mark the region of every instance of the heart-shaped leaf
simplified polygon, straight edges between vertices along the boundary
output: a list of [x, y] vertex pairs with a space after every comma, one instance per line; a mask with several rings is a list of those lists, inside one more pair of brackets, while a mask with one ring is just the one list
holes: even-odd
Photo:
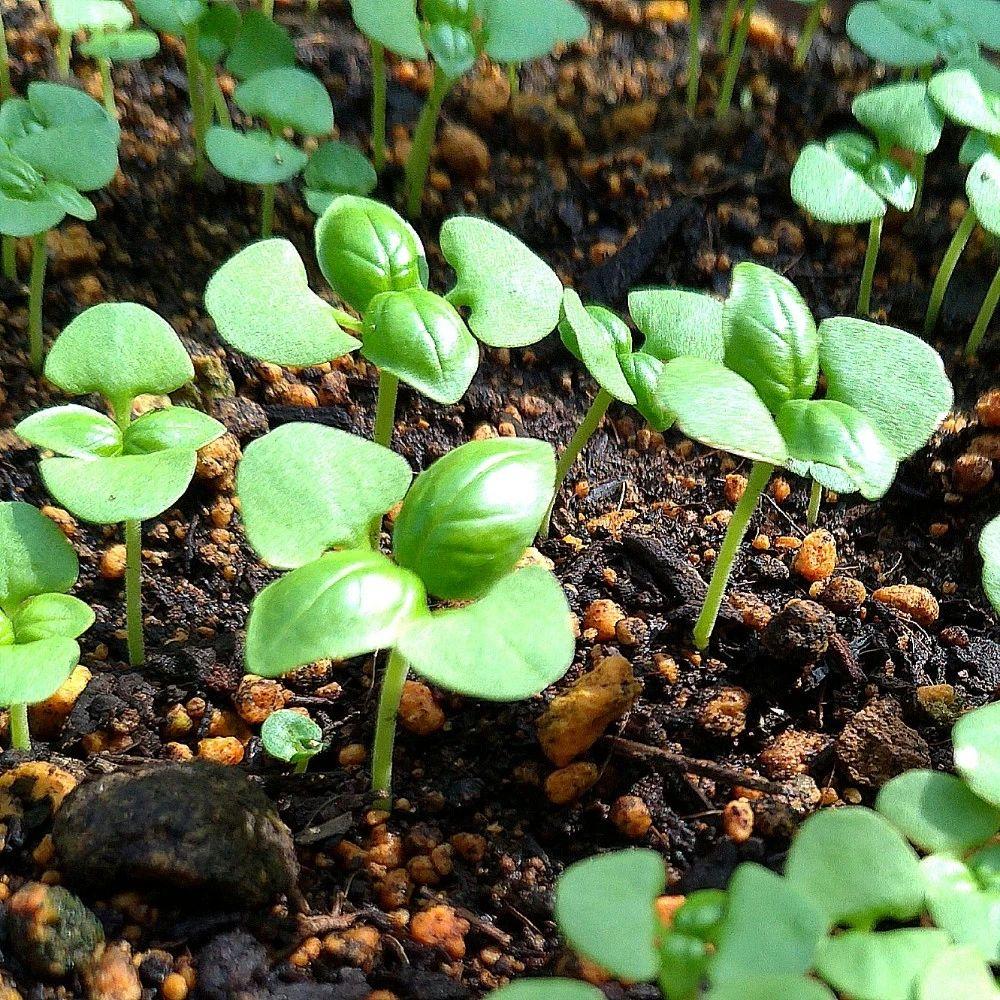
[[983, 888], [969, 868], [959, 860], [939, 855], [930, 855], [921, 862], [922, 873], [926, 881], [926, 898], [927, 908], [935, 924], [949, 933], [956, 944], [973, 946], [984, 961], [992, 963], [1000, 962], [1000, 890]]
[[925, 156], [936, 149], [940, 141], [944, 119], [942, 112], [929, 95], [927, 84], [911, 81], [876, 87], [858, 96], [852, 104], [852, 113], [861, 124], [892, 146], [898, 146]]
[[416, 0], [350, 0], [355, 25], [365, 36], [404, 58], [422, 60], [427, 54], [422, 40], [421, 27], [416, 8]]
[[996, 737], [1000, 729], [1000, 703], [995, 702], [962, 716], [955, 725], [952, 733], [956, 768], [976, 795], [995, 806], [1000, 807], [1000, 740]]
[[655, 912], [655, 899], [663, 893], [666, 875], [663, 860], [658, 853], [648, 850], [625, 850], [592, 857], [570, 866], [558, 881], [555, 894], [555, 912], [561, 930], [571, 948], [617, 978], [633, 982], [646, 982], [657, 978], [660, 964], [655, 942], [659, 927]]
[[560, 325], [560, 334], [566, 346], [584, 365], [600, 386], [621, 402], [634, 405], [636, 398], [623, 372], [618, 353], [631, 353], [631, 342], [627, 326], [613, 314], [599, 307], [584, 307], [578, 294], [573, 289], [567, 289], [564, 294], [563, 307], [564, 317]]
[[190, 407], [179, 406], [148, 412], [142, 415], [127, 428], [124, 435], [124, 450], [126, 454], [149, 454], [174, 448], [184, 448], [197, 451], [226, 433], [225, 426], [207, 415]]
[[733, 454], [777, 465], [783, 465], [788, 459], [787, 449], [773, 417], [753, 386], [746, 380], [721, 364], [697, 357], [680, 357], [667, 363], [659, 379], [658, 396], [666, 408], [675, 413], [679, 427], [686, 435], [710, 447], [724, 450]]
[[209, 281], [205, 295], [206, 307], [226, 343], [249, 356], [281, 365], [306, 366], [336, 359], [358, 348], [361, 343], [341, 329], [330, 306], [309, 288], [306, 268], [293, 245], [285, 239], [271, 239], [252, 244], [225, 263]]
[[837, 224], [853, 224], [867, 222], [885, 215], [886, 207], [884, 201], [871, 187], [860, 172], [845, 161], [827, 144], [810, 143], [804, 147], [793, 169], [791, 177], [791, 190], [794, 201], [806, 211], [822, 221]]
[[852, 6], [846, 26], [850, 40], [874, 60], [899, 68], [919, 67], [932, 64], [936, 61], [939, 51], [937, 46], [924, 35], [931, 25], [917, 20], [919, 15], [909, 11], [901, 4], [888, 4], [874, 0], [865, 0]]
[[820, 324], [820, 364], [827, 381], [827, 397], [848, 404], [866, 415], [897, 461], [908, 457], [925, 445], [947, 414], [953, 402], [953, 391], [940, 357], [934, 349], [918, 338], [901, 330], [849, 317], [834, 317]]
[[211, 163], [224, 176], [241, 182], [261, 185], [283, 183], [297, 176], [308, 163], [308, 155], [290, 143], [265, 131], [256, 129], [243, 133], [230, 128], [212, 126], [206, 134], [206, 152]]
[[362, 544], [372, 519], [385, 513], [405, 496], [413, 475], [405, 460], [390, 450], [356, 436], [317, 424], [289, 423], [250, 443], [238, 468], [237, 487], [247, 539], [263, 560], [279, 568], [295, 568], [315, 560], [331, 548]]
[[198, 41], [198, 51], [201, 58], [211, 67], [215, 67], [233, 47], [242, 29], [243, 19], [241, 12], [234, 6], [224, 2], [211, 4], [199, 22]]
[[563, 293], [563, 287], [557, 275], [536, 255], [512, 234], [485, 220], [462, 216], [449, 218], [440, 229], [440, 245], [442, 254], [457, 274], [457, 284], [447, 297], [456, 307], [469, 307], [469, 326], [482, 342], [495, 347], [518, 347], [534, 343], [551, 333], [559, 323]]
[[239, 80], [247, 80], [256, 75], [278, 67], [291, 67], [296, 64], [297, 58], [294, 44], [286, 29], [256, 8], [252, 8], [244, 14], [240, 31], [225, 62], [225, 69]]
[[352, 145], [339, 141], [329, 141], [321, 144], [312, 154], [304, 171], [305, 197], [309, 208], [319, 216], [323, 213], [335, 197], [342, 195], [368, 196], [377, 186], [377, 175], [371, 162]]
[[429, 593], [443, 599], [464, 600], [479, 597], [512, 569], [534, 537], [553, 497], [556, 463], [551, 446], [539, 440], [508, 438], [468, 442], [445, 455], [417, 477], [394, 524], [393, 549], [397, 562], [419, 574]]
[[17, 643], [21, 645], [55, 637], [75, 639], [90, 628], [95, 620], [95, 615], [89, 606], [81, 600], [63, 593], [46, 593], [31, 598], [19, 607], [12, 620]]
[[272, 127], [288, 128], [300, 134], [310, 136], [327, 134], [333, 128], [333, 109], [330, 97], [324, 85], [315, 75], [299, 68], [282, 66], [256, 74], [238, 86], [234, 94], [234, 101], [248, 116], [264, 118]]
[[929, 95], [949, 119], [960, 125], [994, 135], [1000, 132], [1000, 71], [986, 60], [977, 56], [969, 59], [955, 61], [932, 77], [928, 85]]
[[531, 0], [481, 0], [480, 7], [484, 25], [486, 51], [495, 61], [519, 63], [535, 59], [550, 53], [557, 44], [575, 42], [585, 37], [589, 29], [588, 21], [578, 6], [568, 0], [550, 0], [542, 6]]
[[984, 528], [979, 541], [979, 551], [984, 563], [982, 577], [983, 587], [989, 600], [996, 610], [1000, 610], [1000, 517], [997, 517]]
[[965, 946], [953, 946], [936, 955], [924, 972], [919, 981], [916, 1000], [948, 1000], [952, 997], [961, 997], [965, 1000], [999, 1000], [1000, 990], [989, 968], [975, 949]]
[[74, 33], [82, 29], [95, 32], [110, 29], [121, 31], [131, 27], [133, 22], [132, 15], [127, 6], [119, 0], [48, 0], [48, 7], [53, 20], [61, 31]]
[[59, 224], [66, 215], [66, 211], [59, 202], [44, 195], [38, 200], [23, 200], [11, 197], [0, 191], [0, 231], [5, 235], [16, 237], [32, 236], [46, 232]]
[[403, 291], [383, 293], [373, 299], [365, 319], [362, 354], [377, 367], [392, 374], [435, 401], [448, 405], [455, 403], [465, 394], [478, 367], [479, 359], [478, 345], [457, 310], [444, 298], [421, 287]]
[[276, 759], [291, 763], [298, 763], [309, 760], [323, 748], [323, 732], [320, 726], [310, 718], [290, 709], [280, 709], [268, 715], [261, 727], [261, 740], [267, 753]]
[[106, 59], [115, 64], [137, 61], [150, 58], [158, 53], [160, 48], [158, 36], [152, 32], [140, 30], [109, 32], [95, 35], [80, 45], [80, 53], [89, 58]]
[[179, 36], [183, 35], [189, 26], [197, 22], [205, 13], [206, 5], [199, 0], [135, 0], [135, 7], [141, 19], [156, 30], [172, 35]]
[[328, 553], [268, 585], [254, 600], [248, 625], [245, 662], [249, 672], [268, 677], [277, 677], [297, 667], [323, 658], [343, 659], [394, 645], [407, 624], [417, 616], [426, 614], [426, 598], [422, 584], [415, 575], [394, 565], [382, 554], [358, 549]]
[[75, 584], [79, 570], [78, 559], [72, 546], [54, 522], [31, 505], [20, 502], [0, 502], [0, 606], [7, 615], [12, 615], [27, 598], [41, 594], [66, 592]]
[[516, 981], [490, 994], [487, 1000], [605, 1000], [605, 995], [595, 987], [579, 981], [572, 980], [544, 978], [546, 979], [531, 979]]
[[993, 236], [1000, 234], [1000, 158], [991, 151], [986, 151], [974, 162], [967, 177], [966, 188], [971, 207], [982, 226]]
[[111, 457], [120, 454], [123, 449], [122, 433], [114, 421], [90, 408], [73, 404], [38, 411], [19, 423], [16, 429], [19, 436], [39, 448], [65, 456], [82, 458]]
[[630, 314], [645, 338], [642, 351], [664, 361], [683, 356], [695, 356], [718, 362], [723, 362], [725, 350], [723, 327], [723, 303], [711, 296], [701, 293], [675, 289], [649, 288], [630, 292], [628, 300]]
[[443, 689], [480, 699], [505, 702], [521, 700], [540, 692], [564, 675], [573, 660], [575, 645], [570, 622], [570, 609], [557, 578], [542, 568], [529, 567], [502, 578], [480, 600], [459, 609], [446, 610], [413, 622], [398, 639], [397, 648], [416, 672]]
[[69, 676], [79, 661], [80, 653], [79, 645], [72, 639], [56, 637], [20, 645], [0, 646], [0, 706], [9, 706], [17, 704], [33, 704], [43, 701], [56, 692]]

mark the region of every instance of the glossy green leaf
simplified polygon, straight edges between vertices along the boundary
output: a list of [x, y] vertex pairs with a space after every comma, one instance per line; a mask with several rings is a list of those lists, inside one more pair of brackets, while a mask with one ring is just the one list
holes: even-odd
[[80, 53], [89, 58], [106, 59], [115, 64], [143, 60], [154, 56], [160, 51], [159, 39], [155, 33], [141, 30], [110, 32], [95, 35], [80, 45]]
[[1000, 611], [1000, 517], [997, 517], [986, 525], [980, 537], [979, 544], [979, 552], [984, 564], [982, 575], [983, 589], [994, 608]]
[[277, 677], [297, 667], [325, 658], [344, 659], [394, 645], [407, 624], [416, 616], [427, 612], [423, 585], [415, 575], [394, 565], [380, 553], [361, 550], [330, 552], [280, 578], [260, 592], [253, 602], [247, 629], [245, 658], [247, 671], [266, 677]]
[[440, 229], [441, 253], [456, 272], [457, 284], [447, 297], [456, 307], [469, 307], [468, 325], [481, 341], [493, 347], [517, 347], [535, 343], [556, 329], [560, 319], [563, 291], [562, 283], [551, 268], [512, 234], [485, 220], [463, 216], [449, 218]]
[[135, 6], [138, 14], [148, 25], [158, 31], [177, 36], [183, 35], [189, 25], [196, 23], [205, 14], [206, 6], [199, 0], [135, 0]]
[[812, 967], [817, 947], [827, 929], [824, 913], [794, 883], [756, 864], [744, 863], [737, 868], [729, 884], [727, 913], [720, 929], [717, 949], [709, 964], [710, 981], [715, 985], [755, 976], [802, 975]]
[[225, 426], [202, 412], [189, 407], [178, 406], [148, 412], [142, 415], [127, 428], [124, 437], [124, 449], [126, 454], [149, 454], [173, 448], [201, 449], [227, 432]]
[[784, 464], [788, 457], [786, 446], [773, 418], [754, 387], [747, 380], [720, 364], [696, 357], [681, 357], [667, 363], [660, 378], [658, 394], [664, 406], [675, 413], [679, 427], [686, 435], [710, 447], [724, 450], [733, 454], [778, 465]]
[[847, 20], [847, 32], [853, 43], [873, 59], [900, 68], [915, 68], [934, 63], [938, 56], [938, 47], [924, 36], [923, 26], [905, 17], [905, 6], [882, 3], [877, 0], [865, 0], [853, 6]]
[[925, 155], [936, 149], [940, 141], [944, 120], [942, 112], [929, 95], [927, 83], [910, 81], [877, 87], [860, 94], [852, 103], [852, 111], [855, 117], [864, 127], [890, 144]]
[[846, 404], [829, 399], [787, 401], [778, 413], [777, 424], [786, 444], [790, 458], [789, 467], [796, 474], [812, 478], [828, 488], [844, 492], [859, 491], [867, 499], [878, 499], [886, 493], [895, 478], [897, 461], [870, 422], [861, 412]]
[[309, 288], [306, 268], [294, 246], [288, 240], [272, 239], [252, 244], [225, 263], [209, 281], [205, 294], [206, 307], [226, 343], [249, 356], [281, 365], [306, 366], [336, 359], [358, 348], [361, 342], [342, 330], [335, 319], [332, 307]]
[[396, 54], [409, 59], [426, 59], [426, 51], [422, 38], [420, 22], [416, 10], [416, 0], [350, 0], [354, 23], [363, 34]]
[[115, 0], [48, 0], [48, 8], [53, 21], [62, 31], [74, 33], [82, 29], [97, 31], [108, 29], [123, 31], [132, 25], [132, 15], [125, 3]]
[[551, 445], [530, 438], [503, 438], [470, 442], [449, 452], [417, 477], [394, 524], [393, 549], [397, 562], [420, 575], [429, 593], [442, 599], [463, 600], [479, 597], [513, 569], [536, 534], [554, 493], [555, 459]]
[[315, 136], [327, 134], [333, 128], [333, 109], [330, 97], [322, 82], [313, 74], [299, 68], [282, 66], [256, 74], [238, 86], [234, 94], [235, 104], [249, 116], [263, 118], [273, 127], [288, 128], [302, 135]]
[[436, 402], [449, 405], [458, 402], [468, 389], [479, 363], [478, 345], [457, 310], [444, 298], [421, 287], [403, 291], [382, 293], [372, 300], [365, 318], [362, 354], [377, 367], [392, 374]]
[[19, 607], [13, 617], [13, 626], [18, 645], [59, 637], [75, 639], [89, 629], [95, 621], [95, 615], [89, 606], [81, 600], [63, 593], [45, 593], [31, 598]]
[[261, 741], [267, 753], [275, 759], [291, 763], [298, 763], [314, 756], [323, 748], [323, 735], [321, 727], [309, 717], [290, 709], [280, 709], [267, 716], [261, 727]]
[[992, 135], [1000, 134], [1000, 71], [985, 59], [977, 57], [953, 63], [933, 76], [928, 85], [929, 94], [948, 118], [960, 125]]
[[45, 366], [45, 377], [70, 395], [101, 394], [112, 403], [117, 411], [138, 395], [170, 393], [194, 378], [193, 365], [178, 336], [167, 322], [147, 307], [133, 303], [105, 303], [87, 309], [73, 320], [56, 339], [49, 352]]
[[623, 371], [618, 352], [630, 353], [631, 346], [627, 327], [611, 313], [598, 307], [585, 308], [578, 294], [573, 289], [567, 289], [564, 294], [563, 307], [564, 316], [559, 328], [561, 336], [568, 349], [577, 356], [600, 386], [621, 402], [635, 404], [636, 398]]
[[940, 357], [934, 349], [918, 338], [901, 330], [849, 317], [834, 317], [820, 324], [820, 364], [827, 381], [827, 397], [847, 404], [862, 412], [871, 422], [894, 456], [900, 460], [910, 456], [926, 444], [953, 404], [953, 391]]
[[547, 979], [528, 979], [514, 982], [488, 995], [488, 1000], [605, 1000], [605, 995], [595, 987], [585, 983], [573, 980], [545, 978]]
[[838, 991], [857, 1000], [911, 1000], [916, 984], [931, 961], [948, 948], [950, 941], [946, 932], [930, 928], [908, 928], [881, 932], [851, 931], [826, 939], [821, 943], [816, 960], [816, 971]]
[[1000, 990], [989, 968], [975, 949], [967, 946], [953, 946], [936, 955], [925, 970], [919, 981], [915, 1000], [953, 1000], [959, 996], [964, 1000], [997, 1000], [1000, 996]]
[[78, 559], [72, 546], [54, 522], [31, 505], [20, 502], [0, 502], [0, 607], [8, 615], [12, 615], [20, 604], [29, 597], [41, 594], [66, 592], [75, 584], [79, 570]]
[[761, 977], [748, 977], [736, 982], [717, 985], [704, 994], [703, 1000], [835, 1000], [833, 993], [820, 982], [805, 977], [786, 975]]
[[80, 653], [79, 645], [72, 639], [57, 637], [20, 645], [0, 646], [0, 705], [33, 704], [43, 701], [56, 692], [69, 676], [79, 661]]
[[390, 450], [356, 436], [317, 424], [289, 423], [250, 443], [238, 468], [237, 487], [246, 535], [263, 560], [279, 568], [296, 568], [320, 557], [327, 549], [362, 544], [372, 521], [404, 498], [413, 476], [406, 461]]
[[880, 790], [876, 804], [877, 810], [883, 815], [915, 845], [928, 852], [960, 854], [991, 839], [1000, 829], [1000, 810], [990, 805], [972, 793], [964, 782], [952, 775], [925, 770], [910, 770], [894, 778]]
[[66, 215], [65, 210], [60, 203], [53, 199], [44, 197], [40, 200], [27, 201], [10, 197], [0, 192], [0, 232], [6, 235], [17, 237], [31, 236], [46, 232], [59, 224]]
[[858, 171], [848, 164], [826, 145], [811, 143], [804, 147], [793, 169], [791, 177], [791, 191], [794, 201], [807, 212], [824, 222], [839, 224], [853, 224], [867, 222], [885, 215], [886, 207], [884, 201], [872, 188]]
[[377, 175], [372, 164], [358, 149], [347, 143], [331, 140], [321, 144], [310, 157], [304, 171], [305, 197], [309, 208], [319, 216], [323, 213], [335, 197], [346, 194], [364, 197], [370, 194], [377, 186]]
[[317, 222], [315, 234], [317, 259], [326, 280], [341, 299], [361, 314], [366, 312], [372, 299], [380, 293], [427, 286], [428, 271], [423, 245], [413, 228], [388, 206], [369, 199], [346, 195], [334, 200]]
[[665, 1000], [698, 1000], [702, 995], [702, 987], [706, 979], [709, 954], [703, 941], [685, 934], [672, 931], [659, 934], [660, 968], [658, 983]]
[[859, 806], [817, 813], [805, 821], [791, 845], [786, 864], [786, 878], [825, 914], [829, 925], [867, 925], [881, 919], [911, 920], [922, 910], [924, 888], [917, 856], [898, 831], [877, 813]]
[[655, 899], [663, 893], [666, 875], [663, 859], [652, 850], [624, 850], [593, 857], [570, 866], [557, 882], [555, 896], [555, 912], [561, 930], [570, 947], [616, 977], [633, 982], [646, 982], [656, 978], [659, 971], [659, 956], [654, 942], [659, 928], [655, 912]]
[[175, 504], [190, 484], [196, 464], [196, 452], [188, 449], [173, 449], [149, 455], [123, 455], [115, 457], [90, 459], [64, 458], [45, 459], [40, 464], [41, 476], [49, 493], [63, 506], [83, 520], [100, 524], [114, 524], [129, 520], [143, 520], [157, 516]]
[[1000, 235], [1000, 157], [991, 151], [987, 151], [976, 160], [970, 169], [966, 182], [966, 189], [970, 205], [981, 225], [993, 236]]
[[490, 57], [499, 62], [525, 62], [548, 54], [557, 44], [578, 41], [587, 35], [589, 28], [588, 21], [578, 6], [569, 0], [549, 0], [543, 6], [532, 0], [482, 0], [481, 7], [485, 37], [485, 48]]
[[1000, 807], [1000, 727], [1000, 702], [995, 702], [961, 716], [952, 732], [956, 769], [976, 795], [995, 806]]
[[81, 458], [110, 457], [120, 454], [123, 448], [122, 434], [115, 422], [93, 409], [75, 404], [69, 404], [38, 411], [19, 423], [16, 428], [17, 433], [32, 445], [64, 456]]
[[263, 130], [256, 129], [245, 132], [219, 126], [212, 126], [206, 134], [206, 152], [209, 160], [218, 171], [230, 179], [251, 184], [278, 184], [292, 179], [303, 170], [308, 161], [308, 155], [290, 143]]
[[926, 896], [927, 908], [935, 924], [950, 934], [955, 943], [974, 947], [981, 958], [991, 963], [1000, 962], [1000, 890], [984, 889], [967, 866], [956, 859], [938, 855], [930, 855], [921, 862], [922, 873], [926, 881]]
[[563, 676], [572, 662], [575, 649], [569, 605], [557, 579], [543, 568], [528, 567], [502, 578], [478, 600], [459, 609], [445, 610], [412, 623], [398, 640], [397, 648], [416, 672], [439, 687], [478, 699], [504, 702], [520, 700], [535, 695]]
[[645, 338], [642, 351], [664, 361], [683, 356], [695, 356], [722, 363], [725, 351], [725, 342], [723, 332], [723, 303], [708, 294], [675, 289], [648, 288], [630, 292], [628, 300], [630, 314]]
[[297, 59], [294, 43], [285, 28], [254, 7], [244, 13], [240, 31], [225, 62], [225, 69], [238, 79], [247, 80], [256, 75], [278, 67], [293, 67]]
[[636, 399], [635, 406], [638, 411], [654, 430], [661, 432], [670, 427], [676, 419], [675, 414], [664, 401], [662, 391], [662, 380], [665, 363], [640, 350], [620, 359], [623, 373]]
[[474, 66], [477, 56], [475, 44], [472, 34], [464, 28], [448, 23], [431, 24], [426, 36], [426, 44], [431, 57], [449, 80], [457, 80]]

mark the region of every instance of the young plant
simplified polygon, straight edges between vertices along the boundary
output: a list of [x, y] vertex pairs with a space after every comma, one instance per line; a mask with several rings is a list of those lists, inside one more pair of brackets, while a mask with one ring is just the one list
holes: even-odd
[[[656, 334], [661, 343], [674, 344], [677, 356], [663, 367], [655, 389], [662, 406], [675, 414], [679, 428], [695, 441], [753, 460], [745, 490], [729, 522], [694, 633], [696, 645], [703, 650], [710, 639], [738, 548], [775, 466], [783, 466], [814, 481], [809, 515], [814, 519], [822, 486], [843, 493], [858, 491], [869, 500], [879, 498], [892, 486], [898, 463], [925, 445], [953, 403], [952, 389], [938, 354], [918, 338], [897, 329], [843, 316], [824, 320], [818, 328], [803, 298], [788, 280], [764, 267], [745, 262], [734, 268], [730, 294], [722, 308], [720, 325], [709, 329], [701, 319], [692, 325], [689, 313], [669, 308], [672, 291], [663, 290], [663, 322]], [[826, 396], [815, 398], [820, 373], [825, 376]], [[656, 293], [650, 291], [650, 307], [656, 304]]]
[[983, 587], [993, 607], [1000, 610], [1000, 516], [987, 524], [982, 533], [979, 542], [979, 551], [984, 563], [982, 577]]
[[94, 614], [85, 603], [67, 594], [77, 581], [79, 566], [75, 551], [56, 525], [32, 506], [19, 502], [0, 502], [0, 705], [9, 709], [11, 744], [16, 749], [31, 750], [27, 706], [47, 699], [59, 688], [79, 662], [80, 649], [76, 639], [94, 623]]
[[88, 407], [72, 404], [41, 410], [17, 424], [17, 433], [30, 443], [57, 456], [42, 459], [39, 470], [49, 494], [82, 520], [99, 524], [123, 524], [126, 544], [126, 599], [129, 660], [134, 667], [145, 662], [141, 598], [141, 521], [161, 514], [179, 499], [193, 479], [198, 449], [219, 437], [226, 430], [217, 421], [194, 409], [175, 407], [148, 412], [132, 421], [133, 402], [141, 394], [167, 394], [186, 384], [194, 375], [192, 363], [175, 332], [161, 317], [142, 305], [125, 303], [95, 305], [71, 322], [54, 342], [45, 366], [45, 377], [72, 397], [97, 393], [107, 401], [114, 419]]
[[234, 102], [250, 118], [263, 119], [268, 130], [254, 129], [244, 132], [221, 126], [214, 126], [207, 131], [206, 150], [210, 162], [223, 175], [234, 180], [262, 186], [261, 219], [261, 235], [264, 240], [272, 233], [276, 185], [290, 180], [303, 171], [309, 160], [308, 155], [283, 137], [286, 130], [305, 136], [327, 135], [333, 127], [333, 108], [329, 95], [319, 79], [307, 71], [294, 67], [281, 66], [255, 74], [236, 88]]
[[82, 194], [108, 185], [118, 169], [119, 126], [100, 104], [75, 88], [38, 81], [28, 86], [27, 98], [10, 98], [0, 106], [0, 232], [4, 237], [4, 264], [9, 277], [14, 268], [14, 240], [23, 237], [32, 237], [32, 259], [29, 292], [29, 334], [31, 367], [40, 373], [43, 361], [43, 300], [47, 257], [45, 235], [68, 215], [90, 222], [97, 216], [95, 206]]
[[[330, 306], [309, 289], [304, 265], [290, 242], [279, 240], [263, 241], [248, 248], [227, 262], [208, 283], [205, 302], [223, 340], [249, 356], [281, 365], [304, 366], [327, 362], [357, 349], [380, 370], [374, 441], [389, 447], [394, 424], [398, 385], [401, 380], [438, 403], [452, 405], [464, 395], [478, 366], [479, 350], [475, 337], [491, 347], [525, 346], [547, 336], [558, 323], [562, 287], [557, 276], [514, 236], [488, 222], [463, 216], [446, 220], [440, 235], [441, 252], [457, 274], [457, 285], [444, 297], [427, 290], [428, 270], [424, 248], [414, 229], [387, 206], [364, 198], [340, 196], [330, 204], [316, 225], [316, 251], [321, 271], [340, 300], [362, 319]], [[467, 321], [457, 310], [469, 309]]]
[[587, 19], [571, 0], [549, 0], [544, 4], [529, 0], [420, 0], [418, 11], [417, 0], [352, 0], [352, 12], [356, 26], [371, 41], [373, 88], [373, 153], [376, 169], [381, 171], [385, 161], [385, 118], [386, 104], [385, 49], [409, 59], [431, 58], [434, 69], [433, 83], [414, 133], [412, 147], [406, 167], [406, 213], [412, 218], [419, 214], [439, 115], [445, 98], [459, 78], [469, 72], [483, 53], [501, 64], [515, 65], [548, 54], [557, 44], [578, 41], [588, 33]]
[[372, 193], [377, 185], [377, 174], [371, 162], [356, 148], [344, 142], [333, 140], [320, 144], [311, 155], [303, 173], [304, 195], [308, 208], [320, 217], [334, 200], [342, 194], [365, 198]]
[[261, 740], [266, 752], [275, 759], [294, 765], [294, 773], [298, 774], [305, 773], [312, 758], [325, 748], [322, 730], [319, 725], [307, 716], [290, 709], [281, 709], [270, 714], [261, 726]]
[[688, 73], [686, 92], [686, 104], [689, 115], [695, 113], [700, 86], [701, 70], [701, 0], [689, 0]]
[[[391, 650], [382, 684], [374, 742], [372, 788], [386, 802], [390, 793], [396, 716], [409, 669], [444, 689], [484, 700], [513, 701], [536, 694], [564, 674], [575, 652], [567, 603], [556, 577], [540, 567], [516, 568], [551, 498], [556, 467], [550, 445], [530, 439], [497, 439], [464, 444], [437, 461], [413, 481], [406, 461], [384, 447], [319, 424], [286, 424], [250, 445], [239, 467], [237, 485], [247, 538], [265, 563], [290, 571], [255, 597], [247, 629], [246, 670], [259, 676], [276, 677], [321, 658], [345, 659], [385, 649]], [[369, 546], [370, 525], [401, 500], [392, 535], [393, 560]], [[463, 605], [430, 613], [427, 596]]]
[[746, 46], [753, 14], [757, 0], [742, 0], [739, 23], [734, 37], [731, 32], [739, 0], [728, 0], [724, 14], [719, 44], [721, 52], [726, 55], [726, 64], [715, 110], [716, 119], [721, 119], [729, 112], [740, 66]]

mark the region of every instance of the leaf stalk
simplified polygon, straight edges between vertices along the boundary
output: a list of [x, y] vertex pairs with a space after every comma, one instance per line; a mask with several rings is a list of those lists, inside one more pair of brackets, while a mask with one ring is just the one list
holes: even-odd
[[378, 797], [377, 808], [388, 809], [391, 805], [393, 753], [399, 707], [403, 690], [408, 673], [408, 664], [401, 654], [393, 648], [382, 681], [374, 742], [372, 772], [372, 789]]
[[923, 327], [924, 337], [930, 336], [936, 326], [946, 292], [958, 263], [978, 222], [975, 211], [970, 207], [966, 211], [943, 257], [933, 285]]
[[435, 66], [434, 81], [419, 119], [414, 134], [411, 152], [406, 165], [405, 175], [407, 196], [407, 214], [412, 218], [417, 217], [420, 212], [427, 175], [429, 170], [431, 154], [441, 108], [452, 82], [440, 67]]

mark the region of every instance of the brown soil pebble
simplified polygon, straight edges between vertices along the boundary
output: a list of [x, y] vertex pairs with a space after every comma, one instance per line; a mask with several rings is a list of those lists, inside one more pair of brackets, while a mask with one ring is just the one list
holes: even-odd
[[938, 602], [928, 589], [912, 585], [905, 584], [879, 588], [872, 595], [874, 600], [907, 615], [921, 625], [928, 626], [937, 621], [940, 612]]
[[826, 652], [830, 639], [837, 628], [833, 615], [816, 602], [802, 599], [793, 599], [773, 617], [762, 635], [762, 642], [766, 649], [779, 660], [798, 666], [814, 663]]
[[0, 851], [4, 846], [8, 832], [12, 828], [18, 828], [25, 835], [25, 816], [28, 812], [34, 821], [30, 826], [46, 824], [62, 803], [64, 799], [78, 784], [78, 779], [67, 771], [52, 764], [39, 761], [32, 761], [16, 765], [0, 775]]
[[823, 528], [808, 533], [796, 553], [793, 563], [793, 571], [809, 582], [815, 582], [829, 578], [836, 568], [837, 558], [836, 546], [832, 535]]
[[415, 915], [412, 920], [410, 928], [411, 937], [417, 942], [428, 946], [442, 948], [454, 961], [463, 958], [466, 952], [465, 937], [471, 928], [469, 922], [458, 915], [453, 908], [443, 905], [436, 905]]
[[617, 623], [625, 618], [624, 612], [615, 602], [605, 599], [600, 599], [593, 602], [585, 609], [582, 622], [582, 627], [585, 632], [592, 629], [598, 642], [610, 642], [615, 640]]
[[879, 787], [897, 775], [909, 769], [930, 767], [931, 761], [929, 746], [920, 734], [902, 721], [900, 707], [894, 699], [885, 696], [872, 702], [858, 713], [845, 727], [835, 745], [836, 759], [854, 783], [870, 787]]
[[640, 797], [633, 795], [626, 795], [618, 798], [613, 804], [610, 815], [613, 824], [623, 835], [632, 839], [637, 839], [643, 837], [651, 827], [652, 821], [649, 810], [645, 802]]
[[599, 771], [597, 766], [589, 762], [578, 761], [556, 771], [549, 775], [545, 782], [546, 795], [553, 804], [561, 806], [568, 805], [575, 801], [597, 782]]
[[843, 615], [850, 615], [863, 605], [868, 596], [865, 586], [858, 580], [848, 577], [838, 576], [817, 585], [815, 589], [810, 588], [810, 595], [836, 614]]
[[992, 429], [1000, 428], [1000, 388], [992, 388], [978, 398], [975, 408], [975, 412], [979, 421], [984, 427]]
[[44, 701], [29, 707], [29, 717], [32, 734], [42, 739], [50, 739], [58, 733], [77, 701], [92, 678], [91, 670], [83, 666], [77, 666], [54, 694]]
[[17, 955], [34, 973], [45, 979], [62, 978], [89, 961], [104, 940], [103, 926], [77, 896], [62, 887], [33, 882], [19, 889], [9, 901], [7, 925], [10, 944]]
[[785, 731], [776, 737], [760, 755], [760, 763], [766, 774], [775, 779], [784, 780], [809, 771], [820, 756], [829, 749], [832, 740], [823, 734], [793, 728]]
[[114, 773], [80, 785], [66, 800], [56, 816], [52, 834], [60, 867], [71, 882], [105, 891], [115, 887], [133, 888], [142, 883], [169, 892], [185, 892], [180, 898], [193, 904], [205, 893], [221, 904], [247, 908], [262, 906], [291, 891], [297, 882], [298, 866], [290, 833], [280, 820], [272, 803], [237, 770], [201, 762], [162, 766], [132, 774]]
[[400, 701], [399, 716], [402, 726], [408, 731], [420, 736], [427, 736], [438, 731], [444, 726], [446, 719], [431, 690], [427, 685], [417, 681], [408, 680], [405, 684]]
[[95, 960], [83, 966], [82, 977], [87, 993], [88, 1000], [142, 1000], [142, 988], [137, 971], [132, 962], [130, 950], [126, 944], [120, 943], [107, 947]]

